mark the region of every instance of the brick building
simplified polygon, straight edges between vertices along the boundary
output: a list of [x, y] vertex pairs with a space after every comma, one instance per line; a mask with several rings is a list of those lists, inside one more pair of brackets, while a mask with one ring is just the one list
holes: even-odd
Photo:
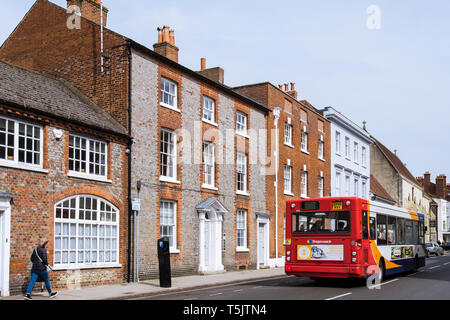
[[424, 188], [425, 192], [431, 195], [436, 205], [436, 218], [433, 222], [433, 228], [436, 234], [434, 241], [438, 240], [448, 242], [450, 242], [450, 189], [447, 183], [447, 178], [445, 174], [441, 174], [435, 178], [435, 183], [431, 182], [431, 176], [430, 172], [426, 172], [422, 177], [418, 177], [417, 180]]
[[65, 81], [53, 79], [0, 62], [0, 199], [0, 296], [19, 294], [29, 284], [31, 267], [30, 256], [39, 239], [44, 237], [49, 239], [48, 260], [55, 270], [51, 275], [52, 285], [56, 290], [78, 285], [85, 286], [101, 284], [121, 283], [126, 273], [127, 225], [128, 221], [127, 206], [127, 164], [126, 151], [129, 140], [126, 129], [92, 102], [78, 90]]
[[223, 70], [219, 68], [206, 69], [204, 60], [200, 71], [196, 72], [178, 64], [179, 49], [175, 46], [174, 32], [168, 27], [158, 28], [158, 40], [153, 50], [106, 28], [107, 8], [103, 12], [103, 28], [100, 25], [100, 6], [92, 0], [68, 1], [68, 11], [46, 0], [37, 0], [22, 21], [0, 49], [0, 59], [25, 68], [66, 79], [126, 128], [133, 141], [130, 151], [128, 206], [134, 198], [141, 200], [139, 213], [129, 211], [130, 246], [128, 279], [138, 274], [141, 279], [158, 276], [156, 241], [161, 235], [170, 239], [172, 270], [174, 275], [221, 271], [228, 269], [257, 267], [258, 256], [267, 250], [268, 234], [259, 238], [258, 227], [268, 225], [266, 209], [264, 165], [266, 153], [266, 136], [259, 131], [265, 132], [269, 109], [264, 105], [235, 92], [223, 84]]
[[[326, 119], [308, 102], [304, 100], [300, 101], [294, 84], [275, 87], [270, 83], [266, 82], [234, 88], [234, 90], [266, 105], [273, 109], [277, 107], [282, 109], [277, 125], [279, 134], [278, 135], [279, 154], [278, 187], [277, 193], [274, 188], [276, 177], [273, 164], [269, 169], [266, 181], [266, 200], [267, 210], [272, 213], [278, 212], [278, 217], [271, 217], [270, 244], [270, 265], [284, 265], [284, 252], [285, 212], [286, 201], [298, 198], [309, 198], [330, 196], [330, 122]], [[268, 149], [273, 158], [276, 142], [275, 118], [272, 111], [268, 120]], [[278, 194], [278, 211], [275, 206], [275, 194]]]

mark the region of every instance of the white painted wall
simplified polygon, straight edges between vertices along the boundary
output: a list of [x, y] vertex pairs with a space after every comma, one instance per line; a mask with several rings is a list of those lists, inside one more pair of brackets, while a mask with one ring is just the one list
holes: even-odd
[[[357, 196], [365, 199], [369, 199], [370, 185], [370, 148], [371, 140], [369, 134], [364, 130], [352, 122], [333, 108], [328, 107], [322, 111], [324, 115], [331, 123], [330, 127], [331, 133], [331, 196], [354, 196], [357, 187]], [[346, 155], [346, 138], [349, 138], [350, 152], [348, 158]], [[355, 141], [358, 145], [357, 154], [357, 160], [354, 154], [354, 147]], [[365, 148], [365, 162], [362, 161], [362, 149]], [[336, 138], [339, 132], [340, 136], [340, 147]], [[337, 179], [337, 172], [340, 172], [340, 183]], [[346, 179], [349, 179], [350, 186], [348, 188], [348, 183]], [[365, 187], [362, 186], [365, 182]]]

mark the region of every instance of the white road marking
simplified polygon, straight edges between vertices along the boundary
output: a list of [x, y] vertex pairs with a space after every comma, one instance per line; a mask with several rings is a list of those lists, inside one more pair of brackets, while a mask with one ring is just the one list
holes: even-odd
[[439, 266], [430, 267], [429, 270], [431, 270], [439, 267], [442, 265], [437, 265]]
[[198, 297], [193, 297], [195, 298], [187, 298], [183, 300], [198, 300]]
[[239, 290], [235, 290], [232, 292], [240, 292], [244, 290], [242, 289], [237, 289]]
[[215, 296], [222, 295], [222, 293], [218, 293], [214, 294], [209, 295], [211, 296]]
[[398, 279], [399, 278], [395, 279], [385, 282], [381, 283], [380, 286], [383, 285], [391, 283], [400, 280]]
[[346, 296], [353, 294], [350, 292], [345, 294], [344, 294], [334, 297], [326, 299], [325, 300], [327, 301], [336, 299]]
[[409, 274], [408, 277], [418, 274], [420, 272], [416, 272], [412, 274]]
[[450, 262], [446, 262], [448, 263], [444, 263], [443, 265], [447, 265], [450, 264]]
[[253, 289], [258, 289], [263, 287], [261, 286], [257, 286], [253, 287]]

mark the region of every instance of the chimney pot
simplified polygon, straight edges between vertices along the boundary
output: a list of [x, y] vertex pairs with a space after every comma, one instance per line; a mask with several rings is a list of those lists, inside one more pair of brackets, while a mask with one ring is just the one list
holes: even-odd
[[169, 43], [172, 43], [170, 44], [175, 45], [175, 41], [174, 30], [170, 30], [169, 33]]
[[295, 89], [295, 83], [291, 82], [290, 85], [291, 83], [291, 91], [294, 91]]
[[289, 89], [289, 84], [285, 83], [287, 84], [284, 84], [284, 89], [285, 87], [284, 91], [288, 91]]
[[175, 45], [175, 41], [174, 30], [171, 30], [169, 26], [163, 26], [163, 28], [157, 28], [158, 34], [158, 43], [154, 44], [154, 51], [159, 54], [169, 59], [178, 63], [178, 53], [179, 49]]
[[201, 71], [204, 71], [206, 68], [206, 60], [205, 58], [201, 58]]
[[[106, 27], [108, 10], [105, 6], [101, 5], [101, 1], [99, 0], [91, 1], [93, 0], [67, 0], [67, 7], [74, 6], [79, 7], [81, 12], [81, 16], [97, 24], [101, 24]], [[103, 21], [101, 21], [101, 14], [100, 9], [103, 8]]]
[[283, 90], [283, 85], [279, 84], [278, 86], [280, 90]]

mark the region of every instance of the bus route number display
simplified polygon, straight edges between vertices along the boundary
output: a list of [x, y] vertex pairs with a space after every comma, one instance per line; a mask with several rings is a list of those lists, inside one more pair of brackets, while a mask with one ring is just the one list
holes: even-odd
[[332, 210], [342, 210], [343, 208], [343, 203], [341, 202], [333, 202], [332, 205]]

